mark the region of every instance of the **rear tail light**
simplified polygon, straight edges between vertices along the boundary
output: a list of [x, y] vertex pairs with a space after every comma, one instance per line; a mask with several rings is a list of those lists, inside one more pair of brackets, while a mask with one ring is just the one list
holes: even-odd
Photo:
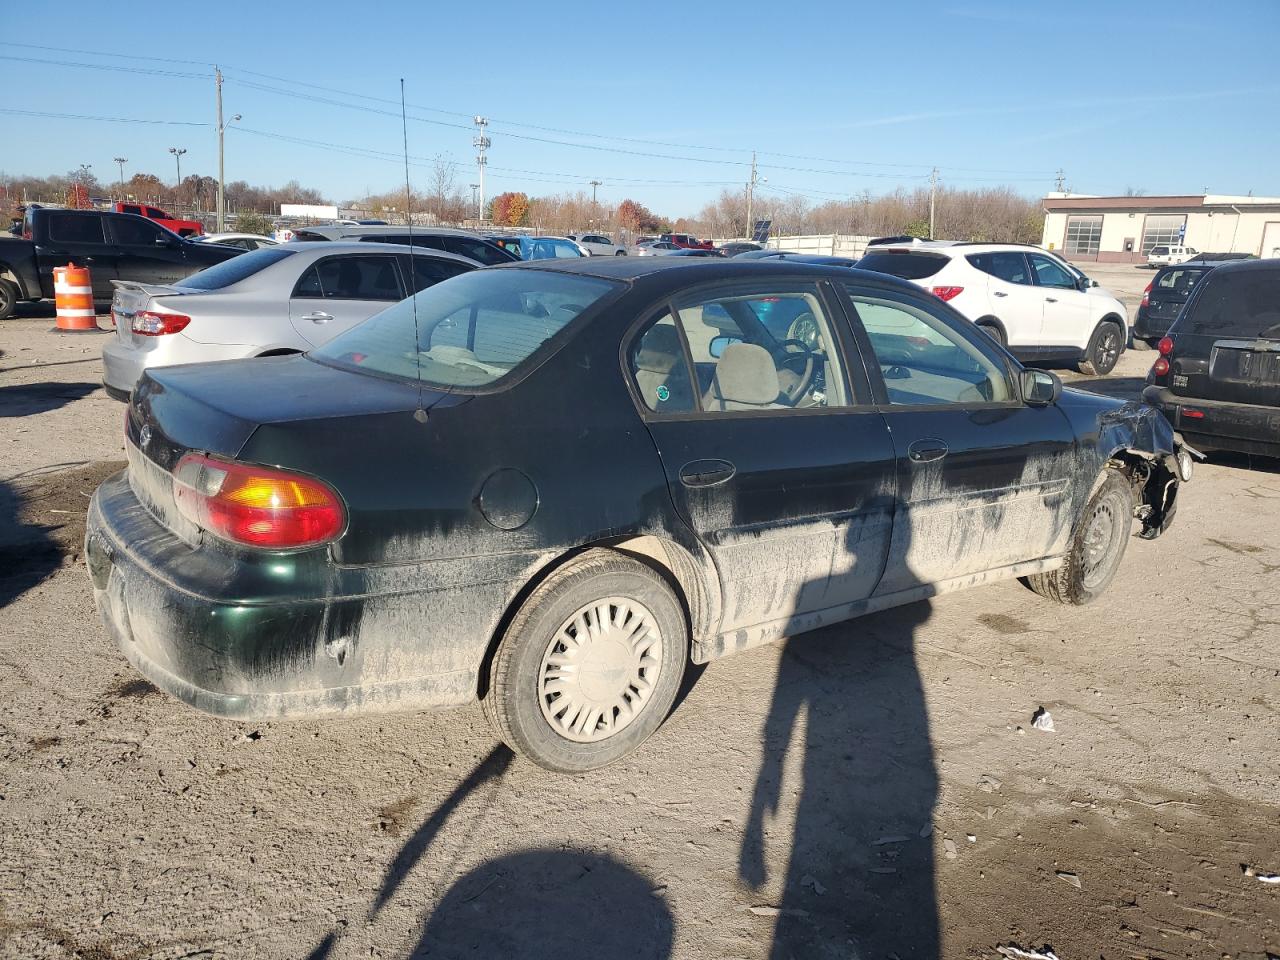
[[1158, 342], [1158, 350], [1162, 357], [1166, 357], [1171, 355], [1174, 345], [1173, 339], [1169, 336], [1165, 336]]
[[1169, 373], [1170, 367], [1170, 363], [1165, 357], [1161, 356], [1153, 363], [1152, 372], [1156, 377], [1162, 377]]
[[1149, 305], [1150, 294], [1153, 285], [1153, 281], [1147, 284], [1144, 290], [1140, 305], [1147, 308]]
[[943, 301], [949, 301], [959, 295], [965, 289], [961, 286], [933, 286], [932, 293]]
[[1205, 413], [1198, 409], [1183, 407], [1180, 414], [1184, 417], [1194, 419], [1202, 419], [1205, 417]]
[[174, 492], [177, 509], [193, 523], [217, 537], [243, 545], [268, 549], [292, 549], [315, 546], [334, 540], [342, 533], [346, 522], [345, 509], [337, 493], [325, 483], [311, 477], [260, 466], [216, 459], [200, 454], [186, 454], [174, 469]]
[[146, 336], [161, 336], [180, 332], [191, 322], [191, 318], [186, 315], [171, 313], [161, 313], [149, 311], [141, 311], [132, 316], [131, 329], [133, 333]]

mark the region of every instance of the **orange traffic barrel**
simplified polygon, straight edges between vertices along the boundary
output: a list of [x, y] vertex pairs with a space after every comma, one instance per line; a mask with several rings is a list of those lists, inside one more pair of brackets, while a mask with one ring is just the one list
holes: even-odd
[[69, 264], [65, 267], [58, 267], [53, 269], [56, 315], [55, 332], [104, 332], [97, 326], [89, 268]]

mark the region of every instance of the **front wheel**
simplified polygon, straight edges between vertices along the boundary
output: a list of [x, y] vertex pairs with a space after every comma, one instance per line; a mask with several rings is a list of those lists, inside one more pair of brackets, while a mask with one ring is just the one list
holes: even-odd
[[590, 550], [549, 575], [524, 601], [501, 639], [490, 668], [490, 687], [482, 702], [486, 717], [501, 740], [539, 765], [555, 772], [577, 774], [601, 767], [634, 752], [664, 722], [678, 692], [688, 657], [688, 636], [683, 608], [669, 584], [640, 561], [605, 549]]
[[15, 312], [19, 297], [16, 285], [7, 279], [0, 279], [0, 320], [8, 319]]
[[1124, 476], [1108, 468], [1102, 482], [1089, 501], [1073, 532], [1065, 563], [1059, 570], [1029, 576], [1023, 581], [1030, 589], [1044, 597], [1063, 604], [1082, 605], [1092, 602], [1107, 588], [1117, 572], [1127, 546], [1133, 517], [1133, 501], [1130, 487]]
[[624, 250], [618, 250], [615, 252], [615, 256], [624, 256], [626, 255], [626, 251]]
[[1079, 364], [1080, 371], [1091, 376], [1102, 376], [1111, 372], [1117, 364], [1123, 345], [1123, 338], [1119, 325], [1106, 321], [1098, 326], [1089, 342], [1084, 359]]

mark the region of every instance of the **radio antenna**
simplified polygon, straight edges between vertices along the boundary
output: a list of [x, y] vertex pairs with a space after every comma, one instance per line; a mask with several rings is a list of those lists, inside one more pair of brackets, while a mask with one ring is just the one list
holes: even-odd
[[413, 415], [418, 422], [426, 423], [427, 413], [422, 404], [423, 390], [421, 371], [421, 346], [419, 321], [416, 300], [417, 289], [416, 280], [416, 258], [414, 254], [414, 243], [407, 131], [407, 117], [405, 105], [405, 80], [400, 77], [400, 94], [402, 113], [402, 128], [405, 174], [406, 200], [406, 218], [408, 226], [408, 238], [410, 273], [409, 287], [413, 313], [415, 340], [414, 338], [417, 387], [417, 407]]

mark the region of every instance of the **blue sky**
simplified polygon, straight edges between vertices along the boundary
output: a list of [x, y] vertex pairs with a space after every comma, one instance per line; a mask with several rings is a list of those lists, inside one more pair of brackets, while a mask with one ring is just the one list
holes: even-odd
[[1280, 2], [1121, 4], [1110, 2], [763, 3], [603, 3], [245, 2], [221, 0], [213, 17], [207, 4], [136, 2], [113, 7], [110, 19], [129, 29], [103, 28], [103, 5], [69, 0], [52, 11], [30, 3], [7, 9], [0, 58], [0, 110], [185, 122], [204, 126], [121, 123], [0, 113], [0, 170], [9, 174], [62, 172], [88, 162], [103, 181], [115, 177], [114, 155], [130, 158], [126, 170], [174, 176], [170, 145], [187, 148], [182, 171], [216, 174], [212, 63], [223, 66], [225, 112], [245, 117], [226, 136], [227, 178], [274, 185], [295, 178], [339, 201], [403, 183], [398, 78], [406, 81], [414, 182], [424, 186], [434, 155], [458, 161], [460, 186], [474, 181], [471, 115], [491, 117], [488, 193], [517, 188], [534, 195], [578, 189], [599, 178], [601, 199], [632, 197], [671, 217], [692, 213], [726, 186], [741, 188], [755, 148], [766, 193], [802, 193], [815, 202], [921, 185], [935, 164], [944, 183], [959, 186], [1009, 185], [1030, 196], [1051, 190], [1056, 170], [1079, 192], [1230, 193], [1280, 194], [1280, 76], [1270, 69], [1280, 31]]

